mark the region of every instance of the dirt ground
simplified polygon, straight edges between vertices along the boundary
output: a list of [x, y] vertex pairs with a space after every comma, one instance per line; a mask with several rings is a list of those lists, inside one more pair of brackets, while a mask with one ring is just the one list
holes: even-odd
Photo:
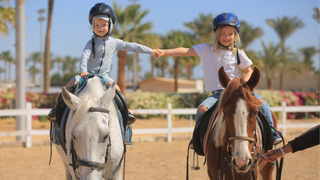
[[[143, 136], [133, 135], [134, 144], [131, 146], [127, 146], [127, 157], [125, 170], [126, 180], [174, 180], [186, 178], [186, 163], [187, 147], [191, 134], [178, 134], [173, 136], [173, 141], [169, 143], [164, 141], [164, 135], [145, 135]], [[41, 145], [33, 146], [30, 148], [25, 148], [20, 146], [6, 145], [0, 144], [0, 180], [7, 180], [17, 179], [21, 180], [58, 180], [65, 179], [65, 172], [59, 154], [53, 149], [53, 157], [51, 165], [48, 165], [50, 152], [49, 143], [44, 143]], [[284, 165], [282, 175], [282, 180], [320, 180], [320, 174], [319, 157], [320, 151], [319, 146], [307, 150], [293, 154], [287, 154], [284, 161]], [[151, 128], [166, 127], [166, 120], [138, 120], [133, 124], [133, 128]], [[200, 156], [200, 171], [190, 170], [189, 177], [190, 180], [199, 180], [208, 179], [206, 170], [206, 166], [203, 166], [204, 158]], [[3, 132], [13, 131], [15, 127], [13, 120], [0, 120], [0, 133]], [[302, 129], [290, 130], [285, 138], [287, 142], [307, 129]], [[173, 120], [173, 126], [179, 126], [184, 127], [194, 125], [188, 120]], [[48, 129], [48, 123], [33, 122], [33, 129]], [[48, 136], [34, 136], [32, 140], [37, 141], [48, 142]], [[13, 141], [16, 137], [0, 137], [0, 143]], [[189, 160], [189, 169], [192, 164], [191, 157]]]

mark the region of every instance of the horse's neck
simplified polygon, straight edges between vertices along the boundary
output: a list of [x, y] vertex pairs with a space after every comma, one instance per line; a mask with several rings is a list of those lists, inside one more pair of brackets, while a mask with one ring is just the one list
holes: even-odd
[[112, 101], [109, 106], [108, 108], [110, 111], [110, 123], [109, 121], [110, 132], [118, 136], [119, 134], [121, 137], [122, 132], [121, 131], [120, 121], [119, 119], [118, 112], [115, 105], [113, 101]]

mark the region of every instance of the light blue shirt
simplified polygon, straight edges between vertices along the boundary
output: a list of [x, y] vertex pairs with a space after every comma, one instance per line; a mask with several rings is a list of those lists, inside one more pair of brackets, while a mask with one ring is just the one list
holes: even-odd
[[110, 37], [108, 37], [105, 39], [99, 37], [95, 37], [94, 39], [95, 47], [95, 57], [93, 56], [92, 51], [92, 40], [89, 40], [86, 45], [83, 51], [80, 64], [80, 73], [84, 71], [91, 72], [93, 72], [103, 77], [109, 75], [107, 74], [110, 70], [114, 53], [118, 50], [134, 52], [147, 54], [151, 54], [152, 53], [152, 49], [146, 46], [137, 43], [127, 42], [123, 41], [123, 40]]

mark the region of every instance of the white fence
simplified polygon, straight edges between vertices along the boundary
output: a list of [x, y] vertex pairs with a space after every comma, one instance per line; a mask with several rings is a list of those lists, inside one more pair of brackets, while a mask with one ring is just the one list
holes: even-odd
[[[193, 133], [193, 127], [172, 127], [172, 115], [193, 115], [197, 112], [195, 108], [178, 109], [172, 109], [172, 105], [170, 103], [167, 105], [167, 109], [135, 109], [129, 110], [134, 114], [167, 114], [167, 128], [138, 129], [133, 129], [133, 134], [167, 134], [167, 141], [170, 142], [172, 141], [172, 133]], [[31, 103], [27, 103], [26, 109], [18, 109], [0, 110], [0, 116], [26, 116], [26, 128], [25, 130], [10, 132], [4, 132], [0, 133], [0, 137], [3, 136], [25, 136], [26, 138], [25, 147], [32, 147], [32, 135], [49, 135], [49, 130], [32, 130], [32, 116], [35, 115], [45, 116], [49, 113], [50, 109], [32, 109]], [[282, 123], [278, 122], [278, 129], [281, 129], [283, 135], [286, 136], [286, 130], [290, 128], [309, 128], [317, 125], [320, 123], [304, 123], [286, 124], [286, 114], [289, 112], [320, 112], [320, 106], [286, 106], [286, 102], [282, 102], [282, 107], [271, 107], [271, 110], [275, 112], [282, 112], [281, 121]]]

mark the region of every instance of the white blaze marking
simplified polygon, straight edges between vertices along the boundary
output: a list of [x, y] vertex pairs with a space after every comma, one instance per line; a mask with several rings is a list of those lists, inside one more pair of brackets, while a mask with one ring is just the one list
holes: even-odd
[[[243, 136], [247, 137], [247, 120], [248, 114], [249, 114], [247, 110], [246, 103], [243, 99], [239, 98], [235, 112], [234, 117], [235, 132], [235, 136]], [[248, 148], [248, 141], [246, 140], [235, 140], [235, 144], [233, 158], [235, 158], [237, 164], [240, 166], [246, 165], [251, 157]]]

